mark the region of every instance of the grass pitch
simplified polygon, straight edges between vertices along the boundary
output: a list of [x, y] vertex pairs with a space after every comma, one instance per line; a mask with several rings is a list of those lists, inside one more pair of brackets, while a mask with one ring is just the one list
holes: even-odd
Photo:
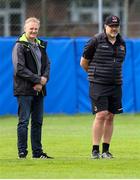
[[9, 116], [0, 117], [0, 178], [5, 179], [11, 178], [18, 179], [22, 179], [20, 178], [29, 179], [43, 179], [41, 178], [48, 179], [84, 179], [89, 179], [87, 178], [96, 179], [119, 179], [140, 178], [140, 115], [117, 115], [114, 122], [114, 132], [110, 149], [111, 153], [116, 157], [114, 159], [106, 160], [105, 159], [95, 160], [90, 159], [91, 149], [91, 130], [93, 115], [76, 115], [72, 116], [60, 115], [50, 115], [44, 117], [43, 131], [42, 142], [44, 151], [48, 153], [48, 155], [52, 156], [56, 159], [50, 160], [46, 160], [40, 159], [36, 160], [31, 158], [32, 157], [30, 143], [29, 139], [29, 152], [28, 156], [26, 160], [21, 160], [17, 158], [17, 152], [16, 143], [17, 139], [16, 134], [17, 117], [13, 117]]

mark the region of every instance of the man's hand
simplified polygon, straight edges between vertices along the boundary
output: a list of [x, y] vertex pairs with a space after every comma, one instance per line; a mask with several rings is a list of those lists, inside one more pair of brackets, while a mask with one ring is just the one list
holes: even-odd
[[47, 78], [43, 76], [41, 76], [41, 82], [40, 80], [41, 85], [45, 85], [47, 81]]
[[81, 57], [80, 64], [80, 65], [87, 73], [88, 69], [88, 60], [83, 57]]
[[41, 84], [37, 84], [33, 87], [35, 91], [40, 92], [42, 89], [42, 85]]

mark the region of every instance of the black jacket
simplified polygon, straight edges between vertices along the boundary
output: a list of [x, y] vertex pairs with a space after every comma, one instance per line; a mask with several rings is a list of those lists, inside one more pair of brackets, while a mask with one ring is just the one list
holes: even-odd
[[[33, 89], [34, 85], [40, 83], [41, 77], [42, 76], [46, 77], [47, 79], [48, 80], [49, 80], [50, 64], [46, 51], [46, 44], [44, 41], [37, 39], [36, 38], [36, 43], [37, 43], [41, 53], [41, 75], [39, 75], [38, 70], [37, 60], [32, 51], [30, 47], [30, 43], [27, 40], [25, 36], [25, 34], [23, 34], [16, 43], [13, 49], [13, 52], [12, 57], [14, 68], [14, 95], [16, 96], [21, 95], [25, 95], [34, 96], [39, 94], [38, 92]], [[43, 96], [46, 95], [46, 89], [44, 85], [43, 88], [41, 92], [40, 92]]]
[[112, 85], [112, 84], [121, 85], [122, 83], [122, 64], [124, 60], [125, 56], [126, 50], [125, 42], [124, 41], [118, 33], [118, 36], [116, 37], [116, 41], [114, 45], [113, 45], [109, 42], [107, 37], [105, 33], [101, 33], [97, 35], [94, 38], [89, 41], [85, 47], [84, 54], [83, 52], [83, 57], [84, 57], [89, 60], [88, 77], [89, 81], [92, 82], [101, 84], [105, 84]]

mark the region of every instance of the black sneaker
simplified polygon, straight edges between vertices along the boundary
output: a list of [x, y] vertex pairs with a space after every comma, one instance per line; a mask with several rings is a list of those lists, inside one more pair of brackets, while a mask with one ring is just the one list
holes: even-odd
[[109, 159], [113, 158], [113, 155], [109, 152], [108, 151], [103, 153], [102, 153], [101, 157], [104, 159]]
[[46, 158], [51, 159], [52, 159], [54, 158], [47, 155], [47, 154], [42, 152], [42, 153], [38, 155], [34, 155], [33, 158], [48, 159]]
[[20, 152], [18, 158], [21, 159], [25, 159], [28, 153], [28, 151], [24, 151], [26, 152]]
[[100, 153], [96, 150], [92, 151], [92, 153], [91, 158], [94, 159], [100, 159]]

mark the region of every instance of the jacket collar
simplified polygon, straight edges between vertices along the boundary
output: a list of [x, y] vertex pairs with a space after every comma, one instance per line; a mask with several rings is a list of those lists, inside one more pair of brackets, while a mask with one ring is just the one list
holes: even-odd
[[[17, 42], [20, 42], [26, 44], [28, 47], [29, 43], [29, 42], [24, 32], [19, 38]], [[39, 39], [37, 38], [36, 37], [35, 41], [40, 47], [45, 48], [45, 43], [42, 43], [44, 42]]]
[[[19, 41], [29, 42], [27, 39], [26, 35], [24, 34], [26, 33], [24, 33], [20, 36]], [[35, 42], [40, 45], [41, 43], [41, 41], [37, 38], [36, 37]]]

